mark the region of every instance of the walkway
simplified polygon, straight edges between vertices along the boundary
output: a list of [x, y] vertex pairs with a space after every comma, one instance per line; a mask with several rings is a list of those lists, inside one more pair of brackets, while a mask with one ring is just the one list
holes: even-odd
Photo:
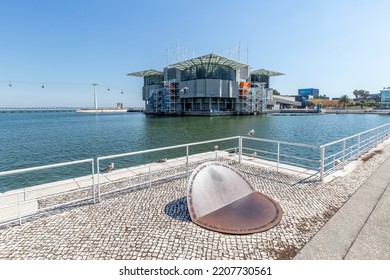
[[363, 260], [361, 259], [376, 260], [382, 259], [390, 261], [390, 156], [363, 184], [345, 204], [324, 226], [303, 248], [295, 258], [300, 260], [309, 259], [337, 260], [346, 259]]
[[387, 140], [387, 145], [382, 144], [354, 164], [353, 172], [347, 168], [345, 174], [337, 174], [331, 182], [303, 181], [301, 177], [290, 174], [278, 173], [270, 168], [259, 166], [253, 159], [240, 164], [228, 158], [233, 167], [237, 168], [257, 189], [275, 199], [283, 209], [284, 213], [280, 224], [265, 232], [248, 235], [228, 235], [207, 230], [196, 225], [190, 220], [186, 203], [186, 193], [187, 181], [185, 177], [155, 183], [150, 187], [128, 191], [104, 198], [101, 203], [78, 205], [26, 221], [20, 226], [0, 228], [0, 259], [29, 259], [33, 260], [48, 259], [88, 259], [97, 260], [112, 259], [141, 260], [145, 259], [162, 260], [190, 259], [209, 260], [247, 260], [294, 259], [368, 258], [375, 259], [388, 258], [390, 221], [386, 213], [386, 208], [390, 201], [390, 192], [388, 186], [390, 179], [390, 146]]

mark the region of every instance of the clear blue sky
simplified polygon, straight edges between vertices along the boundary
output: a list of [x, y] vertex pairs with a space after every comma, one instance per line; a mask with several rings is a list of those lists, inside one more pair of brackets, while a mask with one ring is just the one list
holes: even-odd
[[[93, 91], [91, 83], [98, 83], [98, 106], [112, 106], [117, 102], [123, 102], [125, 106], [142, 106], [141, 92], [142, 78], [128, 77], [127, 73], [153, 68], [161, 71], [166, 64], [175, 62], [175, 50], [178, 45], [177, 59], [181, 60], [212, 53], [220, 54], [250, 64], [254, 70], [262, 68], [281, 72], [287, 75], [272, 78], [270, 86], [285, 94], [296, 94], [299, 88], [313, 87], [320, 89], [320, 93], [335, 98], [347, 93], [351, 98], [354, 89], [364, 89], [374, 93], [386, 86], [390, 86], [390, 1], [386, 0], [299, 0], [295, 1], [279, 0], [274, 1], [250, 0], [243, 1], [209, 0], [186, 1], [182, 0], [149, 1], [139, 0], [0, 0], [0, 107], [57, 106], [93, 107]], [[237, 53], [240, 45], [240, 58]]]

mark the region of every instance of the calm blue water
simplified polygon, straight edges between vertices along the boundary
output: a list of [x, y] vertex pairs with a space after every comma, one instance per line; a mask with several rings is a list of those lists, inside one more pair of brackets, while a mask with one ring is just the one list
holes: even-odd
[[[318, 145], [335, 140], [390, 122], [390, 116], [372, 115], [332, 115], [288, 116], [250, 116], [228, 117], [173, 117], [157, 118], [147, 117], [142, 113], [108, 114], [81, 114], [73, 112], [7, 113], [0, 114], [0, 171], [24, 168], [84, 159], [148, 149], [246, 134], [252, 127], [255, 131], [255, 137]], [[45, 182], [75, 177], [90, 173], [90, 165], [82, 164], [73, 168], [66, 168], [0, 177], [0, 193], [10, 189], [34, 185]], [[136, 164], [146, 159], [140, 156], [134, 158], [115, 161], [118, 168]], [[153, 155], [147, 160], [154, 160], [163, 157], [159, 154]]]

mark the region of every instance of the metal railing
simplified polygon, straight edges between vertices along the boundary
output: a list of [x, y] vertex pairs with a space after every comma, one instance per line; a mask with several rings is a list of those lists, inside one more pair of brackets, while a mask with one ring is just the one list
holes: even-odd
[[[236, 141], [240, 139], [240, 135], [232, 137], [217, 139], [206, 141], [184, 144], [166, 147], [126, 153], [101, 157], [97, 157], [97, 194], [98, 200], [100, 203], [102, 194], [100, 181], [102, 174], [100, 170], [101, 162], [104, 161], [126, 157], [156, 153], [164, 151], [170, 151], [184, 148], [186, 149], [178, 153], [174, 159], [170, 159], [171, 167], [169, 164], [164, 168], [163, 173], [158, 163], [160, 162], [147, 162], [146, 165], [142, 165], [138, 162], [136, 167], [128, 170], [129, 173], [133, 174], [127, 177], [142, 177], [146, 180], [138, 184], [134, 184], [130, 186], [121, 187], [120, 190], [146, 183], [150, 185], [153, 182], [179, 176], [186, 175], [188, 176], [190, 171], [190, 159], [198, 156], [198, 160], [194, 163], [206, 160], [218, 160], [218, 153], [222, 151], [218, 145], [213, 147], [209, 146], [206, 149], [207, 152], [196, 153], [192, 155], [190, 153], [190, 147], [192, 147], [214, 143], [218, 142], [219, 145], [223, 142], [234, 140]], [[113, 190], [107, 190], [104, 194], [106, 195], [118, 191], [114, 188]], [[161, 173], [158, 177], [156, 174]], [[226, 150], [231, 148], [229, 146]], [[166, 172], [170, 170], [172, 172]]]
[[288, 165], [310, 170], [319, 171], [320, 169], [319, 165], [320, 159], [318, 150], [320, 150], [319, 146], [297, 143], [249, 137], [241, 137], [242, 140], [241, 147], [242, 154], [254, 158], [258, 158], [270, 162], [274, 162], [278, 173], [282, 165], [284, 169]]
[[390, 137], [390, 123], [388, 123], [342, 139], [325, 144], [320, 146], [321, 150], [321, 181], [326, 176], [336, 171], [344, 168], [346, 164], [361, 157], [361, 156], [377, 146]]
[[[278, 173], [282, 169], [292, 169], [296, 171], [316, 176], [319, 180], [323, 181], [325, 177], [341, 169], [350, 162], [357, 159], [370, 150], [390, 137], [390, 123], [338, 140], [320, 146], [241, 136], [237, 136], [179, 145], [113, 155], [96, 158], [97, 170], [97, 184], [95, 184], [95, 174], [94, 159], [89, 159], [36, 167], [0, 172], [0, 176], [11, 175], [84, 163], [91, 163], [92, 173], [92, 183], [83, 188], [71, 189], [65, 187], [55, 190], [60, 184], [25, 188], [0, 194], [0, 225], [7, 221], [17, 221], [22, 222], [22, 218], [54, 208], [84, 200], [101, 201], [101, 196], [139, 186], [152, 186], [152, 182], [186, 176], [202, 162], [213, 160], [233, 160], [240, 163], [250, 164], [250, 160], [257, 159], [253, 162], [269, 165], [275, 168]], [[108, 173], [102, 173], [100, 167], [104, 161], [122, 158], [130, 158], [144, 155], [143, 161], [137, 160], [133, 161], [134, 166], [125, 166]], [[163, 160], [164, 164], [152, 160], [145, 155], [155, 154], [160, 155], [161, 151], [171, 153], [170, 158]], [[28, 193], [32, 193], [43, 188], [50, 189], [45, 195], [28, 199]], [[5, 219], [1, 216], [1, 211], [8, 208], [16, 213]], [[31, 203], [36, 204], [32, 210], [27, 207]], [[80, 196], [80, 192], [87, 190], [87, 195]], [[59, 199], [54, 203], [48, 203], [52, 200]], [[64, 203], [64, 195], [69, 195]], [[4, 206], [3, 200], [10, 202]], [[118, 187], [111, 186], [119, 183]], [[226, 155], [234, 155], [233, 158]], [[105, 182], [101, 181], [104, 176]]]
[[[30, 187], [7, 192], [0, 195], [0, 225], [3, 224], [17, 221], [21, 224], [23, 218], [52, 209], [80, 201], [86, 199], [75, 196], [77, 198], [69, 197], [73, 193], [82, 191], [82, 188], [67, 189], [68, 181], [64, 181], [64, 184], [58, 183], [53, 185], [47, 184], [40, 186]], [[92, 194], [91, 199], [95, 202], [95, 182], [94, 159], [85, 159], [81, 160], [68, 162], [14, 170], [0, 172], [0, 176], [12, 175], [35, 171], [51, 169], [84, 163], [91, 163], [92, 187], [91, 192]], [[57, 203], [55, 200], [60, 197], [62, 202]], [[68, 196], [65, 203], [64, 201], [64, 195]], [[54, 191], [53, 193], [53, 188], [58, 188]], [[64, 185], [66, 187], [60, 187]]]
[[[335, 172], [344, 168], [346, 164], [361, 157], [364, 154], [368, 152], [390, 137], [390, 123], [388, 123], [339, 140], [328, 143], [320, 146], [256, 138], [248, 137], [240, 137], [240, 151], [244, 154], [253, 158], [257, 158], [276, 163], [276, 170], [279, 172], [280, 165], [295, 166], [311, 171], [318, 172], [319, 178], [322, 182], [325, 177]], [[254, 145], [248, 146], [247, 142], [258, 142], [262, 145]], [[244, 139], [246, 143], [243, 144]]]

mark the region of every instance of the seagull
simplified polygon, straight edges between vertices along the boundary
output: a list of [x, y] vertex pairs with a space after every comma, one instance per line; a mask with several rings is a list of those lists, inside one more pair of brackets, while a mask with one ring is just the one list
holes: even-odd
[[105, 169], [104, 168], [103, 172], [109, 172], [113, 170], [114, 168], [114, 163], [112, 162], [111, 164], [107, 165]]
[[251, 156], [250, 160], [252, 160], [257, 157], [257, 152], [255, 151], [249, 156]]
[[253, 136], [255, 132], [254, 129], [252, 129], [246, 134], [249, 136]]
[[233, 149], [228, 151], [229, 155], [232, 156], [238, 152], [238, 149], [237, 148], [233, 148]]

